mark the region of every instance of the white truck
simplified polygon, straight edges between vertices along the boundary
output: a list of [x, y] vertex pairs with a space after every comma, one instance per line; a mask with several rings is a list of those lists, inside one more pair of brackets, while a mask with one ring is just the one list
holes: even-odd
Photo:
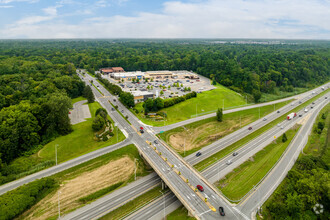
[[304, 110], [305, 113], [309, 111], [308, 110], [306, 107]]
[[321, 90], [325, 90], [325, 88], [324, 87], [320, 87], [323, 89]]
[[296, 113], [293, 112], [288, 115], [287, 116], [287, 120], [290, 120], [294, 118], [295, 116], [296, 118]]

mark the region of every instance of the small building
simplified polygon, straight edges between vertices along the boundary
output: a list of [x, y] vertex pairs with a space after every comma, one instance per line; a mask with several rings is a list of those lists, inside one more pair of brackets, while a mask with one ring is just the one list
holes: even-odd
[[134, 102], [137, 103], [142, 102], [150, 98], [152, 98], [153, 99], [155, 95], [151, 92], [145, 91], [131, 91], [131, 93], [134, 97]]
[[109, 67], [105, 68], [102, 68], [98, 70], [103, 74], [110, 75], [108, 74], [114, 73], [118, 73], [125, 72], [123, 68], [121, 67]]

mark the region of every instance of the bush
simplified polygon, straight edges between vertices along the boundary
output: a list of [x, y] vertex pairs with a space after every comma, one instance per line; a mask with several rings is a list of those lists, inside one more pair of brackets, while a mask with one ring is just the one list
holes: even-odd
[[103, 118], [99, 115], [97, 115], [94, 119], [92, 125], [92, 127], [93, 131], [97, 131], [101, 130], [104, 126], [105, 125], [105, 121], [104, 118]]
[[103, 139], [104, 143], [106, 141], [108, 141], [108, 139], [107, 135], [103, 135], [102, 141]]
[[31, 182], [18, 188], [8, 192], [0, 196], [0, 218], [5, 220], [14, 218], [18, 216], [27, 210], [43, 198], [50, 192], [55, 189], [56, 183], [54, 179], [47, 177], [49, 178], [45, 178]]

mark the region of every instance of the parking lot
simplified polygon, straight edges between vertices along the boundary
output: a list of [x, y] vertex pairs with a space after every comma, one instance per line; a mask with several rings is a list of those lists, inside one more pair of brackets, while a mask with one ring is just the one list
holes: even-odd
[[[116, 80], [112, 78], [106, 77], [110, 82], [115, 83], [120, 86], [123, 90], [127, 92], [134, 91], [145, 91], [152, 92], [156, 97], [169, 98], [181, 96], [190, 92], [194, 91], [198, 93], [214, 89], [214, 86], [211, 85], [210, 79], [202, 76], [198, 75], [198, 79], [197, 78], [193, 79], [187, 78], [189, 72], [175, 72], [176, 77], [170, 77], [164, 78], [160, 77], [152, 79], [148, 79], [148, 82], [144, 79], [138, 80], [138, 82], [131, 80], [126, 79]], [[194, 73], [195, 77], [198, 74]]]

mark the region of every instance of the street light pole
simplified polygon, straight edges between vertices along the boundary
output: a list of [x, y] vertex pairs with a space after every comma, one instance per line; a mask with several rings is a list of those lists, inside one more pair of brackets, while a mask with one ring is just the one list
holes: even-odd
[[165, 212], [165, 195], [162, 191], [158, 191], [162, 193], [164, 200], [164, 220], [166, 219]]
[[56, 166], [57, 164], [57, 148], [58, 144], [55, 144], [55, 156]]

